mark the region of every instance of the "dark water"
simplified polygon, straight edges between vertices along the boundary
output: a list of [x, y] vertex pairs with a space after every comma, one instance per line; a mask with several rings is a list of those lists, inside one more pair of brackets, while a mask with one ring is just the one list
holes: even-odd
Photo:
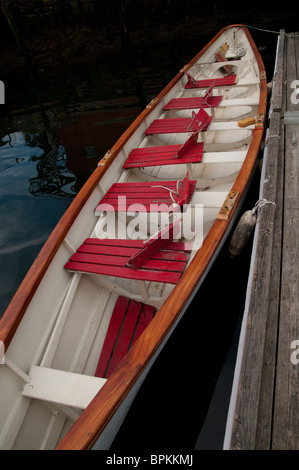
[[[5, 70], [0, 78], [5, 84], [6, 105], [0, 105], [0, 316], [1, 316], [32, 263], [57, 222], [102, 157], [145, 106], [169, 81], [218, 31], [206, 36], [199, 34], [190, 41], [178, 38], [156, 49], [143, 45], [74, 65], [47, 66], [36, 71], [27, 68], [21, 74]], [[240, 324], [250, 260], [250, 245], [238, 259], [230, 259], [226, 245], [183, 319], [148, 376], [113, 446], [114, 449], [221, 449], [231, 381], [233, 371], [234, 335]], [[269, 79], [272, 79], [277, 34], [251, 31], [264, 59]], [[243, 209], [252, 208], [258, 197], [258, 173]], [[267, 25], [271, 29], [289, 28], [287, 24], [280, 24], [279, 19]]]

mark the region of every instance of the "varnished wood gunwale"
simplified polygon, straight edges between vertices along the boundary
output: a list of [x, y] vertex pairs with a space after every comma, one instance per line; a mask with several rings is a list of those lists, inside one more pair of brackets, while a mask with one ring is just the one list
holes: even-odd
[[[216, 219], [201, 248], [172, 292], [155, 317], [93, 400], [59, 444], [56, 450], [82, 450], [91, 449], [119, 407], [142, 374], [177, 320], [181, 311], [185, 308], [212, 261], [234, 217], [248, 185], [257, 160], [259, 150], [263, 135], [267, 95], [267, 86], [265, 70], [262, 59], [251, 36], [246, 28], [244, 29], [256, 58], [260, 74], [260, 99], [258, 112], [262, 117], [261, 124], [254, 129], [251, 143], [246, 158], [232, 189], [239, 193], [238, 198], [229, 215], [228, 221]], [[244, 27], [241, 25], [233, 25], [220, 31], [188, 65], [184, 70], [189, 69], [224, 31], [232, 27]], [[181, 77], [180, 73], [171, 83], [173, 84]]]

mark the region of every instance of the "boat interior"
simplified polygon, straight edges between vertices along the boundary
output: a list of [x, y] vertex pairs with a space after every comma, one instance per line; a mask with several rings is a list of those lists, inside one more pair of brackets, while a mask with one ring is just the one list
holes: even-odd
[[[70, 428], [113, 372], [126, 353], [159, 310], [202, 245], [238, 175], [249, 149], [254, 123], [240, 128], [239, 121], [257, 116], [260, 92], [260, 78], [253, 51], [241, 28], [225, 32], [188, 71], [195, 84], [207, 80], [206, 87], [185, 88], [189, 78], [186, 73], [159, 102], [133, 135], [129, 138], [103, 176], [69, 231], [40, 284], [15, 335], [5, 356], [5, 363], [0, 368], [1, 395], [0, 418], [0, 447], [4, 449], [53, 449]], [[159, 165], [148, 160], [128, 168], [124, 167], [133, 149], [147, 152], [154, 149], [163, 153], [165, 148], [170, 148], [170, 161]], [[120, 187], [124, 189], [123, 198], [131, 196], [128, 204], [117, 206], [110, 198], [106, 206], [102, 205], [116, 183], [116, 199]], [[191, 109], [164, 108], [173, 99], [187, 99]], [[227, 54], [229, 61], [215, 61], [215, 53], [224, 43], [228, 44]], [[172, 120], [168, 129], [159, 127], [152, 133], [145, 132], [155, 120], [161, 121]], [[218, 84], [217, 79], [236, 74], [236, 82], [232, 85]], [[109, 240], [103, 249], [89, 240]], [[239, 57], [234, 51], [240, 43], [242, 47]], [[215, 107], [211, 104], [216, 97], [219, 104]], [[154, 210], [148, 210], [146, 204], [154, 205]], [[137, 268], [128, 267], [128, 263], [136, 263]], [[186, 126], [179, 132], [176, 125]], [[125, 259], [125, 264], [120, 266], [119, 259]], [[167, 245], [162, 233], [167, 233]], [[138, 203], [146, 208], [139, 211]], [[168, 211], [161, 208], [167, 203]], [[205, 124], [199, 122], [204, 115]], [[230, 73], [225, 69], [229, 64]], [[194, 151], [195, 157], [188, 154]]]

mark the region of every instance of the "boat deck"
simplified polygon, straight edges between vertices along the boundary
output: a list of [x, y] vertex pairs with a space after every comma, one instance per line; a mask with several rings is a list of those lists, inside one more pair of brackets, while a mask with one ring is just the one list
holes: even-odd
[[278, 42], [269, 119], [269, 127], [264, 155], [264, 159], [260, 197], [276, 204], [266, 204], [259, 212], [258, 223], [256, 227], [247, 297], [229, 413], [224, 448], [235, 450], [299, 450], [299, 317], [298, 312], [299, 298], [298, 294], [299, 254], [297, 243], [299, 227], [299, 97], [297, 92], [299, 67], [299, 33], [285, 34], [281, 31]]

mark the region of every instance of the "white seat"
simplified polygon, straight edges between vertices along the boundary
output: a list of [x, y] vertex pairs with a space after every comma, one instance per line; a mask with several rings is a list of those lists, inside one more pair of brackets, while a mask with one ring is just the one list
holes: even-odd
[[85, 409], [107, 380], [106, 379], [95, 377], [37, 366], [33, 366], [30, 370], [29, 375], [31, 379], [30, 382], [25, 384], [23, 391], [23, 396], [30, 398], [36, 399], [82, 409]]

